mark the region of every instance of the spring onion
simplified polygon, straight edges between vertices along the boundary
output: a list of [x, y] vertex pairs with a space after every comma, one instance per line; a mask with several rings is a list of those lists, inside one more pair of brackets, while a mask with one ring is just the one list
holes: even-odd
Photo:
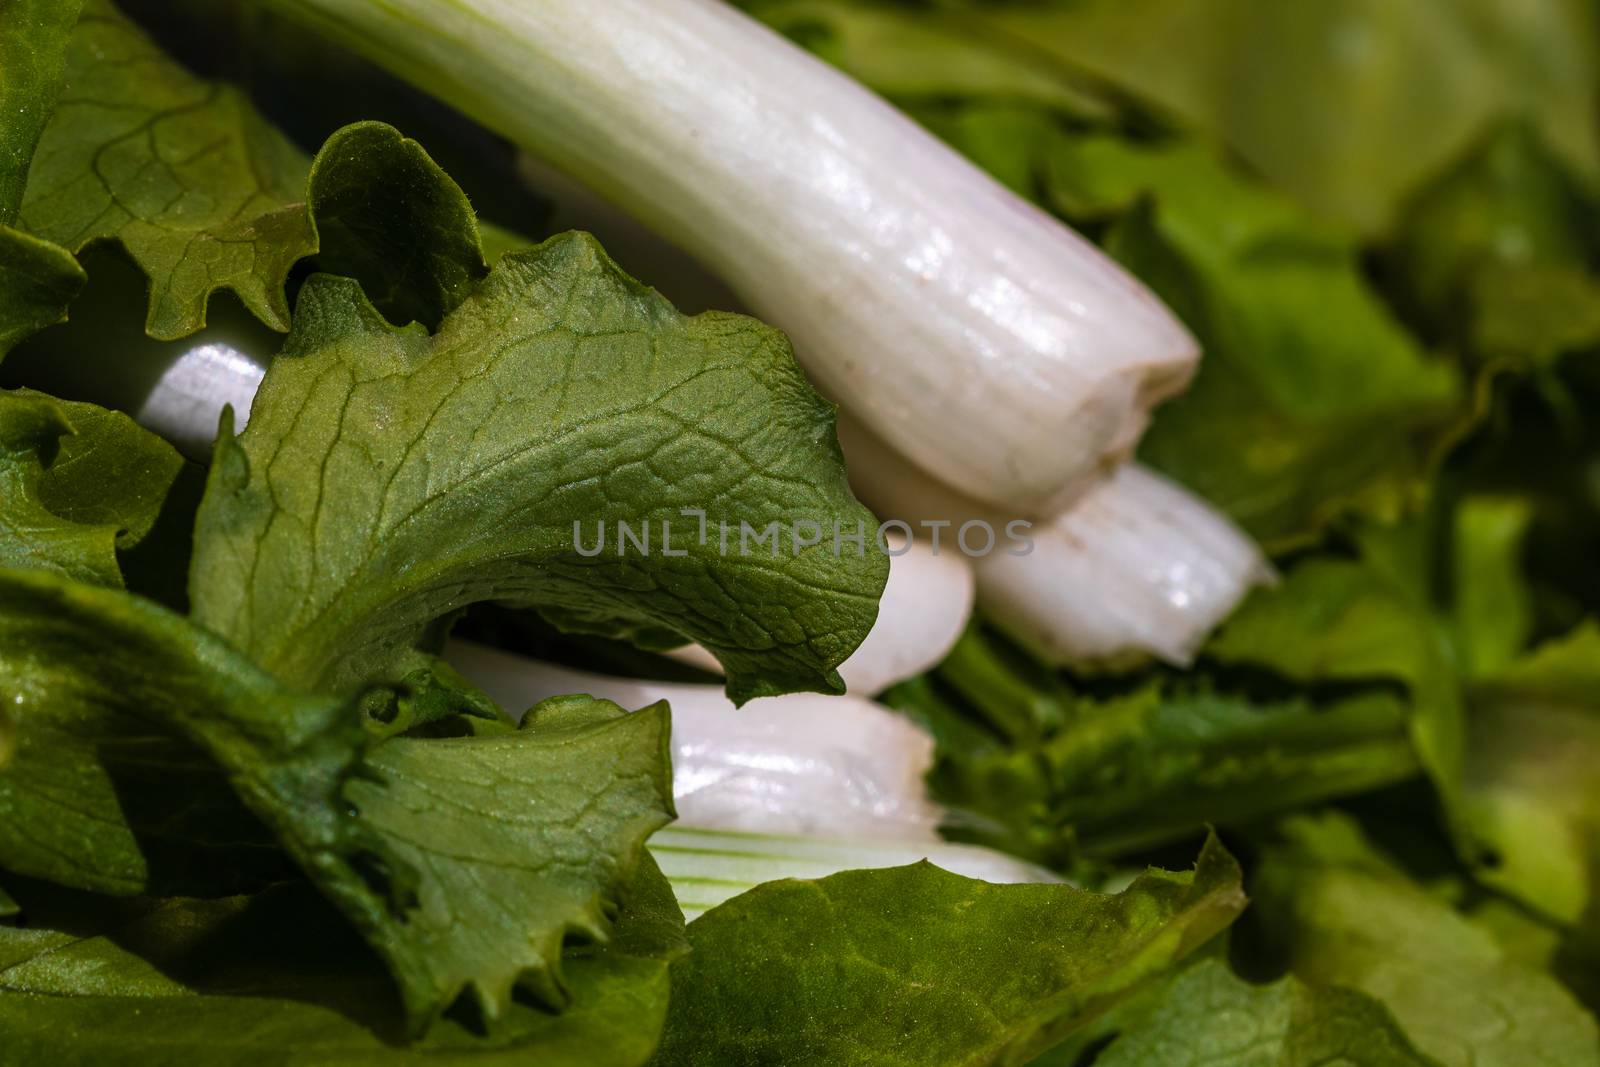
[[788, 332], [816, 385], [891, 444], [966, 494], [1009, 508], [1045, 508], [1079, 486], [1108, 456], [1125, 456], [1142, 430], [1149, 406], [1185, 386], [1198, 352], [1187, 331], [1143, 286], [1060, 222], [1021, 199], [864, 88], [722, 2], [707, 0], [544, 0], [536, 5], [509, 0], [264, 0], [270, 6], [344, 41], [582, 180], [699, 258], [728, 282], [756, 314]]

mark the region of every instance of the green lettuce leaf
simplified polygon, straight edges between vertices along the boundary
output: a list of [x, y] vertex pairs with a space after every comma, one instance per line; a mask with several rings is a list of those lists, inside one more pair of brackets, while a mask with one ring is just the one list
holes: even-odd
[[1472, 688], [1463, 802], [1467, 814], [1492, 849], [1496, 862], [1481, 869], [1477, 877], [1567, 924], [1584, 924], [1600, 932], [1600, 780], [1593, 772], [1600, 755], [1600, 630], [1591, 623], [1509, 665]]
[[[872, 519], [849, 493], [833, 432], [833, 414], [802, 378], [781, 335], [747, 318], [714, 312], [688, 319], [616, 268], [590, 237], [573, 234], [507, 257], [431, 337], [421, 328], [396, 329], [380, 318], [354, 283], [320, 275], [301, 292], [294, 330], [256, 397], [249, 426], [237, 440], [224, 432], [199, 518], [190, 590], [195, 616], [288, 683], [311, 690], [343, 690], [392, 675], [391, 662], [417, 642], [430, 623], [476, 601], [495, 599], [539, 606], [567, 620], [621, 632], [669, 630], [707, 645], [728, 667], [729, 693], [739, 700], [796, 689], [843, 691], [834, 668], [861, 642], [874, 618], [888, 563], [879, 552], [833, 554], [831, 535], [811, 548], [737, 551], [740, 528], [809, 521], [851, 532]], [[648, 532], [651, 553], [618, 554], [617, 523]], [[578, 525], [587, 546], [606, 528], [606, 552], [586, 558], [578, 553]], [[708, 537], [682, 511], [698, 507], [708, 515]], [[717, 522], [734, 530], [728, 553], [720, 552]], [[670, 523], [676, 526], [669, 555], [661, 547]]]
[[[36, 572], [0, 570], [0, 687], [11, 694], [25, 744], [35, 728], [74, 738], [78, 750], [44, 750], [32, 761], [60, 773], [68, 759], [93, 778], [96, 743], [104, 732], [132, 723], [169, 727], [205, 750], [243, 800], [384, 959], [394, 975], [413, 1031], [420, 1033], [467, 991], [485, 1020], [497, 1023], [510, 1011], [514, 984], [558, 1009], [567, 999], [559, 959], [569, 933], [605, 944], [618, 893], [633, 875], [647, 835], [672, 817], [665, 705], [628, 716], [615, 706], [578, 697], [531, 711], [521, 729], [450, 739], [387, 738], [346, 703], [292, 693], [202, 628], [145, 600]], [[102, 849], [128, 851], [131, 829], [122, 823], [116, 798], [81, 791], [38, 797], [36, 810], [54, 800], [62, 814], [42, 827], [36, 818], [0, 818], [0, 867], [22, 870], [33, 848], [77, 848], [94, 871]], [[0, 773], [11, 795], [29, 804], [30, 779], [14, 780], [20, 758]]]
[[230, 85], [201, 80], [173, 61], [107, 0], [88, 0], [66, 53], [67, 88], [34, 153], [18, 224], [31, 235], [77, 251], [98, 240], [116, 239], [151, 280], [146, 332], [159, 339], [175, 339], [203, 328], [211, 293], [229, 289], [265, 324], [284, 331], [290, 318], [283, 287], [291, 266], [321, 249], [320, 266], [364, 280], [378, 307], [401, 323], [417, 319], [433, 325], [485, 271], [476, 222], [464, 196], [417, 145], [378, 123], [359, 123], [330, 136], [314, 164], [259, 115], [248, 99]]
[[137, 1067], [184, 1062], [365, 1067], [395, 1064], [526, 1064], [532, 1059], [549, 1067], [639, 1067], [649, 1059], [666, 1014], [670, 963], [688, 948], [667, 882], [645, 857], [623, 899], [610, 946], [571, 954], [564, 964], [573, 1002], [560, 1016], [517, 1001], [496, 1037], [487, 1040], [467, 1021], [447, 1016], [421, 1042], [406, 1047], [403, 1021], [384, 970], [338, 916], [303, 883], [281, 884], [252, 897], [107, 902], [32, 883], [18, 890], [30, 920], [26, 928], [0, 926], [0, 1029], [6, 1033], [8, 1060], [88, 1067], [113, 1061]]
[[161, 439], [138, 426], [126, 416], [87, 404], [66, 402], [24, 389], [0, 393], [0, 566], [45, 568], [78, 580], [116, 587], [124, 585], [117, 553], [136, 547], [151, 531], [184, 464], [179, 454]]
[[1285, 198], [1232, 172], [1207, 151], [1191, 147], [1147, 147], [1107, 137], [1062, 137], [1052, 160], [1050, 192], [1055, 206], [1072, 222], [1112, 222], [1103, 244], [1173, 307], [1198, 336], [1207, 356], [1191, 390], [1162, 408], [1141, 445], [1141, 457], [1223, 508], [1262, 541], [1280, 544], [1306, 538], [1351, 505], [1386, 516], [1399, 515], [1418, 497], [1431, 468], [1431, 442], [1456, 422], [1461, 388], [1453, 369], [1428, 358], [1364, 280], [1354, 240], [1316, 222]]
[[985, 627], [972, 629], [931, 676], [892, 690], [884, 699], [930, 729], [938, 744], [929, 788], [952, 813], [945, 832], [1059, 866], [1081, 853], [1108, 855], [1180, 838], [1208, 822], [1249, 821], [1301, 804], [1381, 787], [1413, 776], [1419, 767], [1408, 734], [1410, 704], [1390, 686], [1378, 685], [1299, 687], [1286, 681], [1225, 670], [1209, 659], [1192, 675], [1157, 670], [1115, 680], [1076, 677], [1041, 666]]
[[12, 225], [22, 202], [27, 175], [37, 142], [54, 108], [64, 80], [66, 49], [82, 3], [77, 0], [15, 0], [0, 11], [0, 110], [7, 118], [0, 136], [0, 225]]
[[[162, 341], [186, 336], [204, 327], [211, 293], [230, 289], [264, 324], [281, 331], [290, 325], [284, 283], [297, 260], [316, 254], [320, 268], [362, 280], [377, 307], [396, 322], [423, 321], [432, 328], [486, 272], [478, 224], [464, 195], [415, 142], [376, 122], [358, 122], [331, 135], [313, 162], [262, 117], [248, 98], [229, 84], [200, 79], [175, 62], [107, 0], [87, 0], [80, 20], [74, 4], [58, 4], [48, 17], [21, 11], [0, 24], [0, 43], [39, 57], [23, 78], [7, 79], [0, 87], [26, 82], [29, 95], [12, 110], [51, 117], [41, 131], [22, 122], [3, 147], [17, 162], [18, 230], [0, 229], [0, 279], [9, 282], [0, 298], [0, 352], [43, 326], [59, 321], [85, 278], [70, 254], [98, 241], [116, 241], [150, 279], [146, 332]], [[68, 87], [56, 102], [61, 77], [48, 78], [51, 49]], [[0, 207], [0, 225], [17, 214]]]
[[53, 110], [64, 79], [66, 48], [81, 5], [75, 0], [15, 0], [0, 10], [0, 113], [7, 117], [0, 131], [0, 359], [15, 345], [41, 328], [64, 320], [67, 306], [81, 288], [86, 278], [69, 251], [14, 228], [35, 146]]
[[1063, 885], [993, 885], [953, 875], [929, 864], [836, 874], [816, 881], [769, 882], [709, 911], [688, 927], [693, 951], [674, 968], [674, 993], [659, 1063], [664, 1067], [698, 1063], [728, 1067], [765, 1064], [891, 1067], [1023, 1063], [1058, 1042], [1208, 940], [1235, 918], [1244, 905], [1238, 866], [1214, 838], [1208, 841], [1193, 872], [1148, 871], [1119, 895], [1099, 895]]
[[1464, 746], [1463, 699], [1447, 631], [1414, 598], [1377, 567], [1350, 560], [1314, 556], [1290, 570], [1279, 586], [1255, 591], [1209, 644], [1207, 654], [1226, 664], [1269, 669], [1299, 684], [1388, 681], [1403, 686], [1411, 704], [1410, 728], [1417, 755], [1453, 813], [1461, 776]]
[[1284, 825], [1283, 840], [1267, 849], [1252, 886], [1261, 921], [1287, 953], [1295, 974], [1308, 983], [1349, 986], [1383, 1003], [1416, 1047], [1445, 1067], [1576, 1067], [1600, 1063], [1600, 1031], [1595, 1020], [1553, 976], [1514, 959], [1491, 935], [1404, 874], [1366, 842], [1353, 822], [1342, 817], [1298, 818]]
[[96, 240], [116, 239], [152, 279], [146, 331], [164, 340], [182, 336], [204, 326], [208, 297], [217, 289], [228, 289], [267, 324], [287, 329], [289, 315], [282, 284], [290, 265], [316, 249], [315, 234], [303, 205], [306, 171], [305, 158], [263, 120], [236, 88], [201, 81], [171, 61], [107, 0], [87, 0], [66, 55], [66, 88], [38, 142], [20, 212], [19, 228], [77, 252]]
[[467, 298], [487, 272], [477, 218], [464, 193], [418, 144], [382, 122], [361, 122], [339, 129], [327, 139], [311, 167], [306, 200], [319, 238], [315, 263], [320, 270], [357, 279], [376, 308], [392, 322], [402, 325], [416, 320], [435, 330], [445, 315]]
[[159, 715], [175, 706], [192, 706], [197, 713], [223, 716], [232, 707], [289, 720], [300, 703], [208, 634], [148, 601], [114, 590], [73, 582], [48, 570], [0, 570], [0, 692], [5, 693], [16, 738], [13, 756], [0, 771], [0, 869], [108, 894], [125, 895], [179, 889], [201, 893], [284, 872], [271, 838], [243, 809], [207, 755], [164, 730]]
[[1094, 1067], [1212, 1067], [1322, 1067], [1329, 1064], [1358, 1064], [1362, 1067], [1436, 1067], [1436, 1062], [1418, 1053], [1382, 1004], [1355, 990], [1306, 984], [1291, 975], [1266, 985], [1253, 985], [1238, 978], [1222, 960], [1207, 959], [1188, 967], [1154, 995], [1142, 999], [1137, 1010], [1122, 1016], [1122, 1034], [1093, 1060]]
[[1520, 367], [1547, 365], [1565, 352], [1600, 345], [1600, 241], [1595, 240], [1600, 214], [1594, 195], [1544, 143], [1537, 131], [1522, 123], [1500, 129], [1454, 169], [1417, 197], [1388, 256], [1388, 268], [1409, 311], [1436, 335], [1483, 363], [1506, 363]]
[[68, 307], [86, 284], [87, 276], [72, 254], [62, 247], [0, 224], [0, 358], [4, 357], [14, 346], [46, 327], [65, 321]]
[[73, 0], [18, 0], [0, 9], [0, 113], [7, 117], [0, 131], [0, 359], [17, 343], [45, 327], [64, 320], [67, 307], [87, 280], [69, 251], [13, 228], [22, 202], [27, 175], [38, 139], [54, 108], [63, 83], [67, 45], [81, 5]]

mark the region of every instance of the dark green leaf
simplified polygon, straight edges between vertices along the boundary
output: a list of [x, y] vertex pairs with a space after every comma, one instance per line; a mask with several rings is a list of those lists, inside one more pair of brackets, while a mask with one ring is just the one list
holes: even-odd
[[312, 166], [308, 200], [321, 244], [315, 261], [321, 270], [359, 279], [370, 301], [391, 321], [401, 325], [416, 320], [434, 330], [447, 313], [464, 301], [487, 272], [474, 213], [464, 194], [419, 145], [383, 123], [365, 122], [343, 128], [327, 139]]
[[47, 569], [83, 581], [113, 586], [123, 584], [115, 555], [116, 528], [104, 525], [75, 523], [52, 512], [39, 500], [40, 484], [61, 438], [72, 432], [60, 402], [39, 394], [6, 392], [0, 395], [0, 531], [0, 566]]
[[203, 82], [172, 62], [106, 0], [87, 0], [66, 56], [67, 85], [34, 155], [18, 227], [77, 252], [95, 240], [117, 239], [151, 279], [147, 331], [163, 340], [187, 335], [204, 325], [208, 298], [216, 289], [231, 289], [260, 319], [281, 330], [289, 324], [282, 282], [292, 263], [315, 250], [315, 234], [303, 203], [307, 165], [302, 155], [261, 119], [241, 93], [228, 86]]
[[930, 783], [936, 797], [954, 812], [946, 832], [1057, 865], [1071, 861], [1075, 848], [1099, 856], [1152, 845], [1193, 833], [1206, 822], [1248, 821], [1301, 804], [1380, 787], [1416, 774], [1417, 762], [1408, 735], [1410, 704], [1391, 686], [1301, 687], [1287, 681], [1220, 669], [1209, 660], [1192, 676], [1155, 672], [1111, 685], [1064, 675], [1028, 661], [985, 628], [967, 634], [930, 678], [892, 691], [885, 699], [929, 727], [939, 744]]
[[[665, 705], [629, 715], [606, 703], [571, 697], [534, 708], [519, 731], [456, 739], [395, 738], [376, 743], [354, 708], [289, 692], [203, 629], [145, 600], [36, 572], [0, 570], [0, 691], [11, 693], [26, 745], [36, 718], [41, 743], [51, 731], [75, 743], [23, 753], [0, 774], [1, 800], [19, 805], [0, 819], [0, 866], [80, 884], [134, 891], [141, 889], [138, 845], [112, 797], [83, 788], [52, 790], [64, 775], [77, 773], [93, 786], [109, 780], [93, 756], [101, 736], [154, 722], [182, 732], [221, 766], [233, 788], [390, 965], [414, 1028], [422, 1030], [469, 988], [487, 1020], [507, 1014], [514, 983], [559, 1008], [567, 996], [558, 962], [568, 933], [605, 943], [618, 894], [631, 878], [647, 836], [672, 816]], [[83, 872], [24, 866], [40, 850], [61, 849]], [[45, 780], [16, 776], [20, 768], [43, 767]], [[110, 857], [128, 863], [127, 871], [107, 870]]]
[[0, 359], [20, 342], [42, 329], [66, 320], [68, 306], [85, 284], [86, 276], [75, 258], [64, 248], [9, 227], [0, 226]]
[[1468, 817], [1493, 850], [1497, 863], [1479, 872], [1480, 879], [1569, 924], [1585, 922], [1600, 930], [1600, 778], [1593, 772], [1600, 758], [1600, 632], [1592, 623], [1510, 665], [1479, 684], [1472, 690], [1463, 803]]
[[69, 582], [47, 571], [0, 570], [0, 685], [16, 733], [14, 757], [0, 770], [0, 868], [100, 892], [123, 895], [183, 886], [193, 893], [240, 883], [283, 868], [267, 834], [242, 809], [206, 755], [162, 732], [159, 716], [181, 706], [225, 720], [230, 709], [247, 708], [260, 715], [291, 721], [300, 703], [209, 635], [151, 603], [121, 592]]
[[1403, 686], [1412, 705], [1411, 731], [1419, 759], [1453, 812], [1460, 779], [1464, 747], [1462, 697], [1445, 628], [1418, 602], [1373, 567], [1346, 560], [1313, 557], [1293, 569], [1277, 587], [1256, 591], [1211, 642], [1207, 652], [1223, 663], [1270, 669], [1300, 684], [1389, 681]]
[[6, 117], [0, 128], [0, 359], [17, 343], [39, 330], [64, 320], [67, 306], [84, 284], [84, 274], [67, 250], [12, 228], [23, 200], [26, 179], [38, 139], [54, 108], [63, 83], [66, 48], [81, 5], [77, 0], [10, 0], [0, 8], [0, 114]]
[[1269, 985], [1254, 986], [1237, 978], [1223, 961], [1210, 958], [1187, 968], [1123, 1021], [1124, 1033], [1093, 1061], [1095, 1067], [1322, 1067], [1335, 1063], [1367, 1067], [1438, 1067], [1413, 1047], [1387, 1010], [1378, 1002], [1355, 990], [1307, 985], [1291, 975]]
[[1536, 131], [1521, 123], [1503, 128], [1414, 201], [1390, 253], [1391, 270], [1410, 309], [1435, 334], [1484, 358], [1532, 359], [1560, 353], [1544, 351], [1560, 319], [1596, 318], [1590, 295], [1563, 292], [1558, 278], [1582, 279], [1597, 245], [1594, 229], [1600, 218], [1562, 162], [1551, 154]]
[[38, 139], [55, 106], [63, 82], [68, 41], [79, 14], [81, 0], [9, 0], [0, 10], [0, 112], [6, 119], [0, 130], [0, 227], [13, 224], [23, 198], [27, 175]]
[[4, 1062], [93, 1067], [112, 1061], [142, 1066], [206, 1063], [364, 1067], [417, 1064], [539, 1064], [543, 1067], [638, 1067], [650, 1057], [666, 1014], [670, 962], [687, 948], [666, 880], [646, 860], [625, 899], [610, 947], [570, 956], [563, 964], [574, 1002], [560, 1015], [515, 1002], [499, 1034], [487, 1039], [461, 1020], [447, 1017], [422, 1042], [409, 1046], [388, 977], [339, 917], [303, 883], [280, 886], [254, 897], [207, 901], [178, 899], [117, 904], [71, 897], [54, 888], [35, 886], [23, 898], [31, 921], [26, 929], [0, 928], [0, 1030], [5, 1033]]
[[[830, 543], [795, 552], [737, 551], [740, 524], [815, 522], [852, 530], [872, 519], [849, 493], [833, 431], [833, 411], [810, 390], [781, 335], [745, 317], [710, 313], [690, 319], [619, 271], [589, 237], [573, 234], [504, 258], [485, 282], [445, 320], [437, 336], [386, 324], [351, 282], [319, 275], [302, 289], [294, 331], [255, 399], [250, 426], [237, 441], [224, 434], [199, 520], [191, 592], [196, 616], [287, 682], [310, 689], [344, 689], [385, 676], [431, 621], [478, 600], [509, 599], [620, 632], [669, 629], [713, 648], [728, 668], [730, 693], [739, 699], [796, 689], [843, 690], [834, 669], [867, 634], [888, 567], [881, 553], [833, 555]], [[648, 524], [651, 552], [617, 553], [617, 523]], [[588, 546], [602, 523], [610, 537], [603, 555], [581, 557], [573, 536], [579, 523]], [[684, 508], [705, 508], [711, 526], [703, 544]], [[728, 554], [719, 551], [718, 519], [734, 530]], [[660, 549], [667, 522], [675, 527], [672, 556]]]
[[[116, 547], [125, 551], [137, 547], [151, 532], [182, 467], [182, 458], [165, 441], [141, 427], [123, 413], [84, 403], [58, 402], [72, 430], [58, 439], [55, 457], [38, 484], [39, 501], [53, 513], [74, 524], [111, 526], [116, 532]], [[28, 396], [27, 390], [14, 395]]]
[[764, 1064], [893, 1067], [1025, 1063], [1175, 963], [1229, 924], [1244, 906], [1237, 864], [1214, 839], [1207, 843], [1193, 872], [1148, 871], [1119, 895], [1100, 895], [1061, 885], [993, 885], [952, 875], [928, 864], [838, 874], [819, 880], [769, 882], [711, 910], [688, 927], [694, 951], [674, 969], [674, 996], [659, 1063], [664, 1067], [701, 1063], [718, 1067]]
[[79, 580], [112, 586], [123, 585], [116, 550], [133, 548], [150, 532], [184, 463], [166, 442], [142, 429], [124, 415], [87, 404], [65, 402], [26, 390], [0, 392], [0, 537], [0, 566], [45, 568]]

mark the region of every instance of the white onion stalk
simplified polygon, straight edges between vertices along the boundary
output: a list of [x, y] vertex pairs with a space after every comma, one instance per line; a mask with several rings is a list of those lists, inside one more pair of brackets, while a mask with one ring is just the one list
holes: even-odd
[[933, 740], [904, 717], [861, 698], [802, 694], [756, 699], [737, 709], [719, 686], [654, 682], [585, 673], [457, 640], [446, 647], [446, 660], [505, 708], [521, 711], [548, 697], [583, 692], [634, 709], [665, 699], [671, 705], [675, 800], [683, 823], [704, 828], [934, 843], [942, 811], [926, 798], [924, 777], [933, 760]]
[[[851, 695], [873, 696], [895, 684], [918, 675], [938, 664], [956, 643], [966, 626], [974, 601], [974, 573], [965, 559], [953, 552], [935, 553], [929, 544], [913, 540], [908, 546], [898, 532], [889, 532], [890, 550], [904, 554], [891, 556], [889, 576], [874, 624], [866, 639], [838, 669]], [[666, 653], [675, 659], [720, 675], [722, 667], [709, 651], [696, 644]]]
[[[1130, 462], [1097, 483], [1064, 512], [1034, 524], [1027, 532], [1034, 544], [1029, 555], [1013, 555], [1002, 546], [975, 560], [978, 603], [985, 615], [1047, 661], [1065, 663], [1119, 659], [1133, 653], [1149, 653], [1175, 665], [1188, 665], [1206, 637], [1235, 607], [1252, 586], [1272, 580], [1272, 570], [1254, 541], [1208, 504], [1166, 478]], [[929, 477], [850, 420], [841, 420], [840, 433], [854, 490], [879, 513], [911, 521], [949, 521], [955, 529], [977, 518], [1003, 531], [1011, 518], [964, 497]]]
[[719, 0], [264, 0], [272, 7], [339, 38], [576, 177], [706, 263], [759, 315], [788, 332], [817, 386], [897, 448], [971, 496], [1013, 509], [1043, 510], [1111, 455], [1124, 455], [1142, 430], [1148, 406], [1184, 387], [1198, 357], [1192, 337], [1147, 290], [1081, 237], [1000, 185], [871, 92]]
[[674, 825], [657, 832], [650, 840], [650, 851], [672, 884], [686, 918], [692, 920], [707, 910], [759, 884], [785, 878], [816, 879], [841, 871], [899, 866], [925, 859], [948, 871], [992, 883], [1061, 882], [1052, 872], [990, 849], [937, 841], [884, 842], [708, 830]]

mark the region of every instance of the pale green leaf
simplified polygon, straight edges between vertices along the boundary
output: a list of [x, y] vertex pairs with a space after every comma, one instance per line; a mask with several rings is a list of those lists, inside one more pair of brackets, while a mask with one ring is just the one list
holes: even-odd
[[1434, 894], [1411, 881], [1363, 840], [1354, 824], [1340, 817], [1294, 819], [1286, 827], [1286, 840], [1267, 852], [1252, 892], [1268, 929], [1288, 954], [1294, 973], [1307, 982], [1350, 986], [1383, 1003], [1418, 1049], [1444, 1067], [1593, 1067], [1600, 1062], [1600, 1031], [1594, 1019], [1550, 973], [1529, 967], [1508, 954], [1493, 937]]

